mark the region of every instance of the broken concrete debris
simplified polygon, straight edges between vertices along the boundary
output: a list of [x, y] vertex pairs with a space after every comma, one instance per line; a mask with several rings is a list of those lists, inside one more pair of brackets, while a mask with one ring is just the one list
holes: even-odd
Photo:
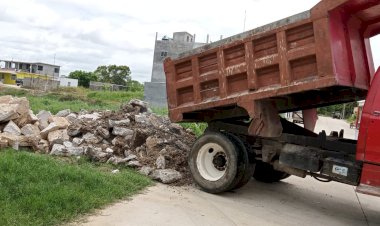
[[3, 132], [4, 132], [14, 135], [18, 136], [21, 135], [21, 130], [12, 120], [8, 122], [8, 124], [4, 127]]
[[163, 183], [183, 184], [190, 182], [187, 164], [187, 157], [195, 137], [193, 133], [170, 121], [167, 116], [159, 116], [151, 112], [146, 103], [140, 100], [132, 100], [127, 104], [123, 104], [119, 111], [103, 111], [91, 112], [85, 111], [73, 112], [69, 109], [62, 110], [55, 115], [48, 111], [40, 111], [36, 116], [30, 109], [28, 99], [9, 96], [1, 96], [0, 101], [0, 148], [11, 147], [16, 149], [23, 147], [30, 147], [38, 152], [58, 156], [86, 156], [92, 161], [112, 164], [117, 167], [124, 166], [135, 168], [141, 173]]

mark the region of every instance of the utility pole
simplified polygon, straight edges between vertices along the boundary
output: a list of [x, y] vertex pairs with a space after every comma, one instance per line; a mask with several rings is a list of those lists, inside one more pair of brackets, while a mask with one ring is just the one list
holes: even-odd
[[243, 33], [245, 31], [246, 21], [246, 11], [245, 9], [244, 18], [244, 22], [243, 29]]
[[342, 115], [342, 119], [345, 119], [345, 112], [346, 104], [343, 104]]

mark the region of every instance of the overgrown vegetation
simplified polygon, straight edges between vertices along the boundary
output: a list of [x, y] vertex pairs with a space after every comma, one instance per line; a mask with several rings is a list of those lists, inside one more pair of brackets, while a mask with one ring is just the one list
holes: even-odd
[[124, 198], [135, 194], [147, 186], [151, 184], [150, 179], [126, 168], [121, 170], [116, 175], [111, 173], [112, 167], [108, 165], [102, 165], [102, 167], [97, 167], [82, 159], [70, 159], [70, 164], [59, 159], [55, 159], [48, 156], [35, 154], [26, 152], [17, 152], [9, 149], [0, 151], [0, 225], [55, 225], [72, 220], [79, 215], [90, 212], [92, 210], [103, 206], [118, 199]]
[[[354, 108], [357, 107], [357, 102], [351, 102], [349, 103], [341, 104], [328, 106], [320, 108], [318, 108], [318, 114], [332, 117], [335, 112], [337, 112], [341, 114], [343, 117], [343, 111], [344, 113], [344, 119], [348, 119], [352, 117]], [[343, 110], [344, 108], [344, 112]]]
[[[89, 88], [91, 81], [124, 86], [128, 91], [132, 91], [136, 92], [139, 91], [143, 91], [144, 87], [143, 84], [139, 83], [138, 81], [132, 80], [130, 68], [124, 65], [109, 65], [107, 66], [103, 65], [98, 67], [94, 72], [90, 72], [79, 70], [74, 71], [69, 74], [69, 78], [78, 79], [78, 85], [82, 87]], [[103, 87], [104, 90], [109, 89], [109, 87]]]
[[[191, 129], [197, 137], [201, 136], [204, 132], [207, 127], [207, 123], [180, 123], [183, 127], [187, 129]], [[153, 108], [152, 111], [157, 114], [163, 116], [168, 115], [168, 109], [166, 108]]]
[[117, 91], [113, 92], [109, 91], [91, 91], [90, 89], [80, 88], [61, 88], [58, 90], [51, 92], [44, 92], [31, 90], [27, 90], [8, 88], [0, 88], [0, 95], [11, 95], [21, 97], [27, 97], [30, 103], [32, 110], [37, 113], [41, 110], [47, 110], [56, 113], [61, 110], [69, 108], [70, 109], [77, 112], [82, 109], [87, 110], [115, 110], [119, 108], [121, 103], [127, 102], [134, 98], [143, 99], [143, 91], [137, 91], [133, 92], [129, 91]]

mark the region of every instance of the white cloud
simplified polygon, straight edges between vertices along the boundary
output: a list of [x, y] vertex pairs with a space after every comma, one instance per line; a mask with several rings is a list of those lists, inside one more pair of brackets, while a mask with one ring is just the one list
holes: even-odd
[[[110, 0], [106, 1], [84, 0], [14, 0], [2, 2], [0, 10], [0, 25], [2, 29], [0, 36], [1, 53], [0, 58], [34, 61], [54, 62], [54, 54], [56, 58], [56, 63], [62, 66], [62, 73], [67, 74], [74, 69], [93, 71], [98, 65], [115, 64], [121, 64], [130, 66], [133, 79], [146, 82], [150, 79], [155, 32], [159, 32], [159, 38], [165, 34], [171, 36], [174, 31], [187, 31], [196, 35], [197, 41], [204, 42], [208, 33], [212, 41], [218, 40], [220, 36], [227, 37], [242, 32], [244, 25], [244, 11], [246, 11], [246, 30], [252, 29], [258, 26], [266, 24], [309, 9], [319, 1], [317, 0], [290, 0], [286, 1], [270, 0], [255, 0], [215, 1], [194, 0], [188, 3], [176, 0], [157, 1], [151, 0], [134, 1]], [[380, 63], [379, 57], [374, 54], [374, 58]]]

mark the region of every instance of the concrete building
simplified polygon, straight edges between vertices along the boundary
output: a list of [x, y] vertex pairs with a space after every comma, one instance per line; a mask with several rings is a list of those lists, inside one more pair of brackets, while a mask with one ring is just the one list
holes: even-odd
[[45, 63], [37, 62], [24, 62], [18, 61], [0, 60], [1, 64], [1, 68], [4, 69], [12, 70], [18, 72], [26, 72], [35, 74], [51, 76], [57, 78], [59, 77], [60, 70], [60, 66]]
[[78, 87], [78, 79], [67, 78], [65, 77], [60, 77], [59, 80], [59, 86], [62, 87]]
[[165, 58], [170, 57], [175, 57], [179, 54], [201, 46], [206, 43], [199, 43], [195, 42], [195, 36], [187, 32], [175, 32], [172, 39], [166, 36], [164, 36], [161, 40], [157, 40], [157, 33], [156, 36], [152, 70], [151, 81], [144, 84], [144, 98], [151, 106], [156, 107], [167, 107], [166, 82], [165, 75], [163, 67], [163, 62]]
[[56, 65], [49, 64], [37, 62], [25, 62], [9, 60], [0, 60], [0, 80], [5, 84], [16, 84], [16, 80], [21, 80], [25, 78], [38, 78], [51, 80], [58, 79], [60, 71], [60, 66]]

